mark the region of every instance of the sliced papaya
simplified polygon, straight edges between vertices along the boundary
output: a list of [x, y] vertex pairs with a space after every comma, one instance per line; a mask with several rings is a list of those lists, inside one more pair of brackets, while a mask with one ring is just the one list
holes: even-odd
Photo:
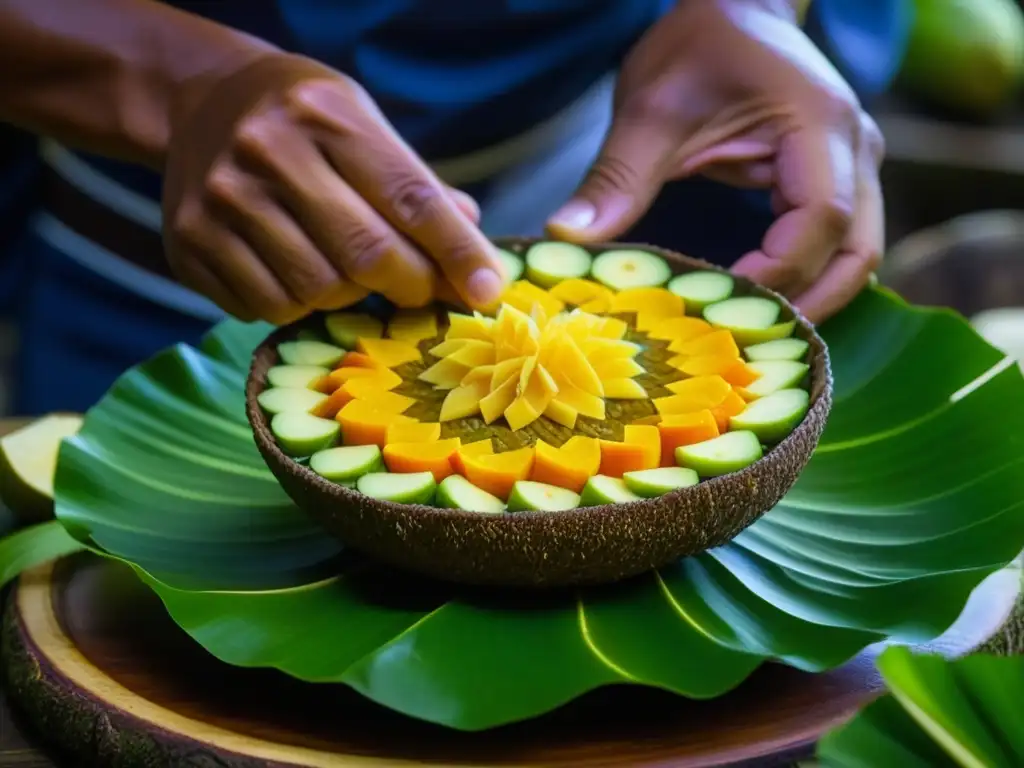
[[710, 409], [716, 421], [720, 432], [724, 432], [728, 430], [729, 424], [729, 420], [743, 411], [748, 403], [734, 390], [730, 390], [722, 402]]
[[720, 375], [732, 368], [739, 358], [731, 356], [709, 355], [690, 356], [686, 355], [678, 355], [668, 360], [668, 364], [688, 376]]
[[644, 450], [643, 459], [643, 468], [654, 468], [660, 465], [661, 457], [661, 437], [659, 429], [655, 426], [649, 425], [633, 424], [624, 426], [623, 442], [636, 445], [642, 446]]
[[674, 415], [663, 418], [657, 427], [660, 433], [661, 447], [661, 466], [672, 466], [676, 465], [675, 456], [675, 449], [681, 446], [690, 445], [717, 437], [720, 433], [717, 422], [711, 410], [705, 409], [689, 413]]
[[740, 351], [732, 334], [725, 330], [719, 330], [684, 341], [675, 340], [670, 343], [667, 351], [690, 356], [699, 356], [712, 355], [735, 358], [740, 358]]
[[678, 341], [685, 342], [713, 332], [713, 327], [702, 318], [684, 317], [661, 318], [651, 326], [647, 333], [650, 338], [665, 341]]
[[533, 466], [535, 449], [531, 446], [511, 451], [494, 454], [485, 454], [469, 455], [463, 452], [458, 453], [463, 466], [466, 479], [479, 488], [506, 501], [515, 482], [528, 479]]
[[458, 437], [426, 443], [420, 442], [388, 443], [383, 449], [383, 458], [389, 472], [404, 473], [431, 472], [434, 476], [436, 483], [453, 474], [452, 458], [462, 444]]
[[382, 448], [386, 445], [387, 428], [394, 423], [415, 423], [414, 419], [398, 414], [378, 409], [372, 403], [362, 400], [350, 400], [337, 414], [335, 418], [341, 425], [343, 444], [348, 445], [376, 445]]
[[420, 443], [433, 442], [440, 439], [441, 431], [441, 423], [433, 422], [422, 422], [404, 423], [400, 422], [389, 425], [386, 432], [386, 440], [388, 444], [397, 443]]
[[393, 368], [406, 363], [419, 361], [423, 358], [418, 348], [414, 345], [407, 342], [391, 339], [381, 339], [359, 338], [356, 349], [387, 368]]
[[455, 473], [465, 476], [465, 468], [462, 459], [465, 456], [476, 456], [493, 454], [493, 441], [489, 438], [461, 445], [457, 451], [451, 456], [451, 463]]
[[595, 438], [577, 436], [571, 438], [559, 449], [539, 439], [535, 446], [535, 459], [531, 475], [532, 480], [572, 490], [577, 493], [581, 492], [588, 479], [599, 472], [601, 458], [601, 443]]

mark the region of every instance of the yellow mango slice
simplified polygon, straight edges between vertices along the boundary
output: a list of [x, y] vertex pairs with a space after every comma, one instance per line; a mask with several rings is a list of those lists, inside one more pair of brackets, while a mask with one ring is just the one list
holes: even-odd
[[471, 340], [466, 338], [448, 338], [428, 350], [429, 354], [441, 358], [451, 354], [461, 348]]
[[607, 303], [614, 294], [612, 290], [594, 281], [581, 278], [571, 278], [559, 282], [548, 291], [550, 295], [570, 305], [580, 306], [590, 301], [604, 299]]
[[644, 373], [645, 369], [641, 365], [631, 358], [598, 357], [593, 363], [593, 367], [598, 376], [602, 379], [605, 397], [616, 397], [609, 393], [609, 380], [616, 379], [630, 379]]
[[417, 379], [433, 385], [439, 389], [451, 389], [460, 385], [465, 377], [470, 372], [470, 367], [454, 361], [450, 358], [443, 358], [425, 370], [418, 374]]
[[578, 416], [578, 412], [570, 406], [560, 401], [556, 397], [550, 402], [545, 410], [543, 415], [549, 419], [560, 425], [570, 429], [574, 428]]
[[732, 334], [726, 330], [718, 330], [687, 340], [675, 340], [668, 346], [668, 351], [680, 354], [693, 356], [710, 355], [729, 356], [737, 359], [740, 355], [740, 351]]
[[475, 339], [485, 341], [491, 340], [491, 328], [495, 320], [481, 316], [472, 316], [456, 313], [448, 313], [449, 327], [446, 333], [446, 340], [469, 339]]
[[449, 355], [446, 359], [463, 365], [470, 369], [480, 366], [493, 365], [495, 361], [495, 348], [493, 343], [469, 339], [463, 347]]
[[648, 336], [653, 339], [668, 341], [687, 341], [712, 332], [712, 326], [702, 319], [693, 317], [672, 317], [659, 319], [647, 332]]
[[[417, 403], [416, 399], [389, 391], [378, 391], [370, 393], [366, 393], [356, 398], [370, 404], [378, 410], [394, 414], [401, 414]], [[368, 381], [364, 380], [354, 380], [348, 384]]]
[[414, 345], [405, 342], [392, 339], [380, 339], [360, 338], [357, 343], [358, 350], [388, 368], [393, 368], [408, 362], [416, 362], [422, 359], [419, 349]]
[[487, 383], [481, 381], [465, 386], [460, 386], [450, 390], [442, 404], [439, 421], [444, 422], [468, 417], [476, 415], [480, 412], [480, 401], [488, 392]]
[[648, 399], [648, 394], [642, 385], [636, 381], [630, 378], [613, 378], [604, 381], [605, 398], [610, 399]]
[[639, 287], [623, 290], [614, 295], [611, 305], [611, 312], [616, 314], [635, 313], [643, 313], [656, 317], [676, 317], [684, 314], [684, 303], [682, 298], [676, 294], [664, 288]]
[[491, 424], [498, 418], [510, 407], [517, 397], [519, 381], [516, 375], [508, 378], [500, 385], [480, 400], [480, 414], [486, 424]]
[[412, 310], [402, 309], [397, 311], [388, 323], [387, 334], [390, 338], [407, 342], [415, 345], [424, 340], [434, 338], [438, 333], [437, 318], [435, 312], [428, 310]]
[[602, 398], [585, 392], [571, 385], [559, 386], [559, 391], [554, 399], [573, 409], [580, 415], [602, 421], [605, 417], [605, 403]]
[[440, 422], [398, 422], [387, 425], [386, 440], [387, 444], [400, 443], [425, 443], [440, 440], [441, 430]]

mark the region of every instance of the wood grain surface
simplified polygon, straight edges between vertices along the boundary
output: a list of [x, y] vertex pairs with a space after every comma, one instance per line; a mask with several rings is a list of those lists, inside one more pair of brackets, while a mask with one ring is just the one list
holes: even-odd
[[[810, 753], [814, 740], [876, 694], [880, 686], [868, 653], [834, 672], [814, 676], [769, 663], [732, 694], [705, 703], [644, 689], [624, 688], [602, 690], [537, 721], [475, 734], [459, 733], [406, 718], [376, 706], [342, 686], [304, 684], [274, 672], [239, 669], [215, 661], [170, 621], [156, 597], [125, 567], [87, 554], [28, 572], [18, 584], [6, 609], [3, 638], [4, 667], [13, 697], [51, 743], [74, 756], [68, 765], [116, 765], [122, 768], [174, 766], [376, 768], [430, 764], [440, 768], [471, 766], [628, 767], [781, 766]], [[1000, 627], [1009, 614], [1017, 594], [1018, 573], [998, 573], [976, 594], [963, 619], [934, 646], [951, 654], [977, 646]]]

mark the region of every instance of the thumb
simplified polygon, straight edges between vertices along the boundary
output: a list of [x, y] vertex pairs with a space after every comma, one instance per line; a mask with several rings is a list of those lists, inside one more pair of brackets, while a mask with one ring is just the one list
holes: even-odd
[[621, 117], [616, 117], [598, 157], [571, 200], [548, 220], [548, 230], [556, 238], [579, 242], [595, 242], [615, 239], [632, 226], [647, 210], [661, 189], [670, 160], [678, 147], [678, 138], [670, 127], [650, 120]]

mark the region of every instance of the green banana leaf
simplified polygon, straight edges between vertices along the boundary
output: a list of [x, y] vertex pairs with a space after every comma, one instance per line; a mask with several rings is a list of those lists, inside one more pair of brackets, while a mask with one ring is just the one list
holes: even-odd
[[388, 708], [457, 729], [479, 730], [543, 714], [597, 687], [622, 682], [653, 686], [698, 699], [723, 695], [769, 659], [812, 671], [836, 667], [879, 639], [916, 642], [938, 636], [956, 619], [970, 592], [986, 575], [1008, 564], [1024, 547], [1024, 387], [1020, 372], [951, 312], [913, 308], [882, 289], [870, 289], [821, 330], [831, 350], [836, 381], [834, 410], [818, 451], [785, 501], [725, 546], [615, 586], [533, 594], [464, 589], [394, 572], [344, 550], [294, 507], [262, 464], [245, 420], [242, 390], [250, 353], [269, 327], [228, 321], [217, 327], [198, 349], [178, 345], [125, 374], [88, 416], [79, 435], [63, 443], [55, 482], [57, 519], [76, 539], [101, 553], [129, 562], [162, 599], [175, 621], [212, 655], [232, 665], [275, 668], [305, 681], [343, 683]]
[[979, 653], [952, 662], [932, 654], [916, 654], [899, 646], [887, 648], [876, 662], [890, 693], [865, 708], [855, 719], [824, 736], [818, 747], [818, 758], [826, 768], [1010, 768], [1024, 764], [1024, 657], [1003, 657]]

